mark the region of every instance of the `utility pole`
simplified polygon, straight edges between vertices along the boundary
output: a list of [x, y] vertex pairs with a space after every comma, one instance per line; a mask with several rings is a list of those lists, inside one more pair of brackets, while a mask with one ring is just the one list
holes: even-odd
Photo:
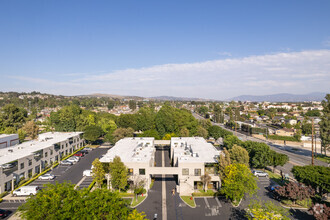
[[314, 120], [312, 117], [312, 166], [314, 166]]

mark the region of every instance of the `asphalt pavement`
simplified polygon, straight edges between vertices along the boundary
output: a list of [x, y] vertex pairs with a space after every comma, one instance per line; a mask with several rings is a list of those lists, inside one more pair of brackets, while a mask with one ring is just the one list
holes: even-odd
[[[33, 186], [37, 186], [44, 187], [44, 185], [49, 183], [51, 184], [55, 184], [55, 182], [63, 183], [64, 181], [69, 182], [73, 184], [80, 182], [80, 188], [88, 187], [92, 181], [92, 177], [83, 177], [83, 171], [91, 168], [92, 163], [95, 159], [100, 157], [107, 152], [109, 148], [97, 148], [87, 154], [81, 158], [79, 162], [71, 166], [69, 165], [60, 165], [53, 169], [50, 173], [55, 175], [55, 179], [51, 180], [40, 180], [38, 179], [34, 181], [29, 185]], [[5, 199], [0, 205], [0, 209], [8, 210], [12, 212], [11, 215], [4, 219], [9, 218], [17, 209], [21, 205], [25, 202], [26, 197], [14, 197], [7, 200]], [[82, 181], [80, 180], [85, 179]]]

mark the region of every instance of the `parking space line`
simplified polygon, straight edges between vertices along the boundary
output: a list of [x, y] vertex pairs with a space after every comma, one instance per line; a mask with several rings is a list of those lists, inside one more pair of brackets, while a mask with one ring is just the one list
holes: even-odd
[[223, 207], [222, 206], [218, 198], [216, 196], [215, 199], [219, 207]]
[[204, 197], [204, 200], [207, 208], [210, 208], [209, 204], [206, 197]]
[[82, 176], [84, 177], [78, 182], [74, 188], [75, 189], [79, 187], [81, 185], [79, 184], [83, 184], [82, 183], [86, 178], [86, 176]]

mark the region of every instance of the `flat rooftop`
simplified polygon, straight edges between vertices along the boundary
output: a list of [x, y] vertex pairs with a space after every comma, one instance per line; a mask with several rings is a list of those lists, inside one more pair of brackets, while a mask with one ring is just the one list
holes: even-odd
[[182, 138], [174, 137], [176, 138], [171, 138], [171, 148], [173, 149], [174, 153], [174, 157], [178, 157], [179, 164], [182, 163], [192, 163], [196, 162], [201, 163], [217, 163], [221, 151], [217, 150], [212, 144], [208, 143], [207, 143], [205, 139], [201, 137], [180, 137]]
[[78, 135], [84, 133], [82, 132], [70, 132], [66, 133], [62, 132], [49, 132], [47, 133], [41, 134], [38, 136], [38, 140], [34, 140], [25, 142], [21, 144], [13, 146], [9, 148], [0, 149], [0, 165], [2, 165], [16, 160], [22, 158], [26, 157], [33, 154], [33, 153], [37, 151], [42, 150], [51, 146], [54, 144], [64, 141], [70, 138]]
[[13, 137], [18, 135], [16, 134], [0, 134], [0, 139], [13, 136]]
[[119, 156], [121, 159], [121, 161], [125, 163], [130, 162], [149, 162], [154, 156], [154, 150], [155, 152], [154, 143], [154, 138], [146, 137], [141, 138], [139, 137], [131, 138], [125, 138], [120, 140], [110, 149], [108, 151], [100, 160], [100, 161], [105, 163], [112, 162], [115, 156]]

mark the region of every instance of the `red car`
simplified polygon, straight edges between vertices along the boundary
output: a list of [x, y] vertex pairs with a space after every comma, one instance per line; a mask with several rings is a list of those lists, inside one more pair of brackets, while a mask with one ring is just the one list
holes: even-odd
[[83, 157], [85, 155], [81, 152], [76, 152], [78, 153], [74, 154], [74, 156]]
[[0, 218], [4, 218], [8, 216], [10, 213], [10, 212], [6, 210], [0, 209]]

